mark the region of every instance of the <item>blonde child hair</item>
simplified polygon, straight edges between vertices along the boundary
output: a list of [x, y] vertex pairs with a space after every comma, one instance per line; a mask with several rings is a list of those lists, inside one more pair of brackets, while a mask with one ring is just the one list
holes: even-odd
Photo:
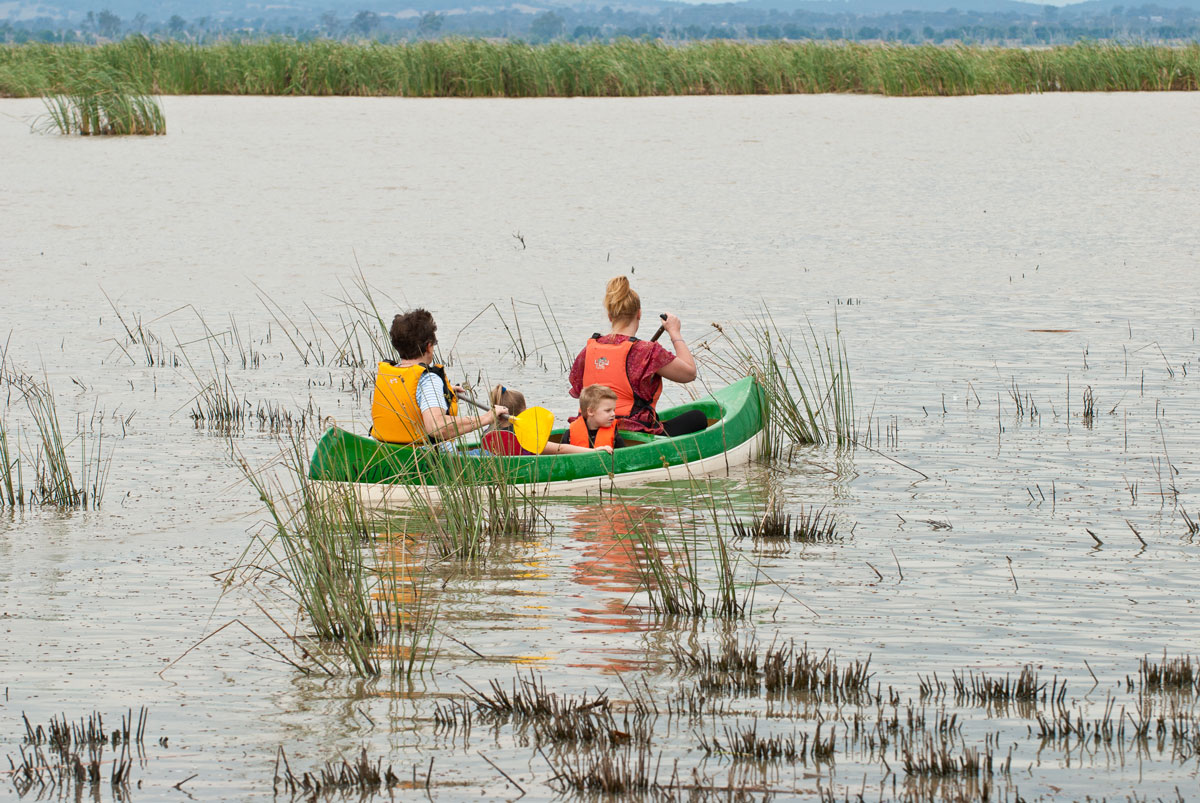
[[640, 296], [632, 290], [627, 277], [619, 276], [612, 279], [607, 283], [604, 303], [607, 314], [611, 322], [615, 324], [625, 323], [636, 318], [641, 309]]
[[606, 400], [617, 401], [618, 397], [615, 391], [607, 386], [598, 384], [594, 384], [586, 387], [582, 390], [579, 397], [580, 413], [586, 417], [589, 412], [599, 406], [601, 402]]
[[[498, 384], [493, 387], [489, 395], [489, 400], [492, 406], [503, 406], [507, 408], [509, 417], [518, 415], [527, 408], [527, 403], [523, 394], [519, 391]], [[505, 421], [503, 425], [498, 421], [495, 428], [509, 428], [512, 426]]]

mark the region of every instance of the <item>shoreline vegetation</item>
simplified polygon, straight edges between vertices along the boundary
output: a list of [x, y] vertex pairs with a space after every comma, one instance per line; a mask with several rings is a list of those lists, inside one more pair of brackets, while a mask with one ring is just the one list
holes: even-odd
[[0, 97], [34, 97], [68, 93], [81, 77], [98, 72], [117, 72], [136, 93], [146, 95], [263, 95], [441, 97], [630, 97], [641, 96], [848, 93], [894, 96], [944, 96], [1072, 91], [1194, 91], [1200, 88], [1200, 43], [1180, 46], [1083, 43], [1039, 49], [993, 47], [802, 42], [710, 42], [678, 46], [629, 40], [611, 43], [531, 45], [523, 42], [456, 39], [393, 45], [278, 40], [197, 45], [130, 37], [118, 43], [91, 46], [32, 44], [0, 47]]

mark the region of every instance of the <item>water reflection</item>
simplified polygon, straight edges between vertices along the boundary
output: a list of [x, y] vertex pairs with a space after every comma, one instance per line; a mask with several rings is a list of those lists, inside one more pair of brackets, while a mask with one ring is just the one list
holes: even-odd
[[[652, 631], [658, 627], [633, 600], [643, 588], [643, 580], [638, 565], [645, 555], [638, 533], [656, 533], [662, 531], [662, 510], [654, 506], [611, 501], [576, 508], [569, 517], [573, 524], [571, 549], [580, 553], [571, 570], [571, 581], [586, 588], [576, 596], [582, 602], [571, 608], [568, 620], [574, 623], [572, 632], [584, 637], [595, 633], [624, 634]], [[649, 664], [639, 651], [610, 647], [587, 651], [600, 657], [595, 664], [574, 664], [619, 673], [643, 669]]]

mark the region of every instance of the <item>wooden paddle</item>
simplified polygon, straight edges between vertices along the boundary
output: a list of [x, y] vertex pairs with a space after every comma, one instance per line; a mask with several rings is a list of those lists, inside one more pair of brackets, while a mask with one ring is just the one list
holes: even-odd
[[[505, 416], [512, 425], [514, 434], [521, 447], [532, 454], [541, 454], [549, 439], [554, 422], [554, 416], [552, 412], [542, 407], [530, 407], [521, 413], [514, 416]], [[481, 410], [487, 411], [493, 409], [464, 394], [461, 398]]]
[[[665, 326], [660, 326], [649, 342], [656, 342], [661, 336], [665, 330]], [[667, 313], [661, 313], [659, 317], [661, 320], [666, 321], [667, 317]]]

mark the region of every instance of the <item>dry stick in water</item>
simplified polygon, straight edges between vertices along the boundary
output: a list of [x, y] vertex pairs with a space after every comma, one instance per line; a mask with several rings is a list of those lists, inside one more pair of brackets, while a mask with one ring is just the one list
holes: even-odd
[[899, 582], [903, 582], [903, 573], [899, 562], [893, 547], [891, 550], [893, 556], [896, 563], [899, 575]]
[[1095, 542], [1098, 547], [1103, 545], [1103, 542], [1098, 538], [1094, 532], [1089, 529], [1085, 528], [1085, 530], [1091, 537]]
[[1125, 521], [1135, 536], [1141, 543], [1143, 548], [1147, 547], [1147, 543], [1136, 529], [1127, 518]]
[[1015, 577], [1015, 573], [1013, 570], [1013, 566], [1012, 562], [1011, 557], [1007, 556], [1006, 557], [1010, 571], [1010, 574], [1014, 583], [1014, 591], [1019, 590], [1019, 586]]
[[308, 650], [273, 617], [266, 610], [257, 600], [252, 600], [257, 608], [279, 629], [305, 657], [311, 660], [315, 663], [332, 678], [336, 674], [327, 667]]
[[157, 673], [160, 677], [188, 654], [209, 639], [229, 626], [236, 624], [240, 625], [261, 641], [265, 645], [277, 654], [285, 661], [306, 675], [309, 674], [310, 670], [298, 664], [239, 619], [233, 619], [207, 635], [194, 644], [162, 670]]
[[520, 798], [526, 795], [526, 791], [502, 769], [480, 751], [477, 749], [477, 753], [509, 782], [521, 792]]
[[1084, 659], [1085, 666], [1088, 670], [1094, 680], [1094, 684], [1093, 688], [1099, 685], [1098, 679], [1094, 672], [1088, 663], [1086, 659]]

